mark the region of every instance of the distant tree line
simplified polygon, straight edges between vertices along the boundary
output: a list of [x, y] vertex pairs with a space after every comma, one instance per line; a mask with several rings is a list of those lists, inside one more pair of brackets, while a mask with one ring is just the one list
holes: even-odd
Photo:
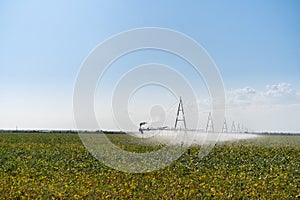
[[75, 130], [8, 130], [0, 129], [0, 133], [48, 133], [65, 134], [78, 134], [79, 132], [81, 133], [85, 133], [90, 134], [88, 133], [95, 134], [95, 133], [102, 134], [124, 134], [127, 132], [119, 131], [105, 131], [101, 130], [91, 131], [85, 130], [81, 131]]

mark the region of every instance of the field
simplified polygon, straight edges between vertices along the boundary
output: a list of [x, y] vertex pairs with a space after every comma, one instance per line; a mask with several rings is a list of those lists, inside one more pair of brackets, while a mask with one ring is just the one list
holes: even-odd
[[[229, 142], [218, 144], [204, 159], [199, 159], [197, 155], [200, 147], [191, 147], [189, 153], [184, 154], [181, 158], [168, 167], [154, 172], [139, 174], [132, 174], [117, 171], [105, 166], [95, 159], [85, 148], [76, 134], [55, 134], [39, 133], [32, 134], [19, 133], [15, 134], [0, 134], [0, 199], [122, 199], [126, 198], [137, 199], [208, 199], [216, 198], [235, 199], [247, 198], [256, 199], [291, 199], [300, 198], [300, 136], [271, 136], [236, 142]], [[142, 152], [158, 148], [157, 146], [139, 145], [125, 135], [120, 134], [108, 135], [112, 141], [121, 147], [131, 151]]]

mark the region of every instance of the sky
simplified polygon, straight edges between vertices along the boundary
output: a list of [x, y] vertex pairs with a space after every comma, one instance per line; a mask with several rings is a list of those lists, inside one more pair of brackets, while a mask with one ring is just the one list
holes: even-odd
[[[300, 115], [300, 1], [184, 1], [115, 1], [0, 1], [0, 129], [71, 129], [76, 129], [73, 113], [73, 93], [77, 75], [83, 62], [94, 48], [111, 36], [134, 28], [157, 27], [175, 30], [192, 38], [203, 47], [217, 66], [223, 81], [226, 95], [226, 118], [229, 124], [233, 121], [240, 123], [255, 131], [269, 131], [300, 132], [299, 113]], [[95, 95], [96, 103], [95, 112], [104, 129], [117, 129], [112, 120], [109, 98], [116, 83], [130, 67], [145, 63], [154, 62], [168, 64], [180, 73], [184, 74], [198, 94], [198, 102], [200, 106], [201, 120], [204, 126], [210, 107], [209, 94], [201, 77], [195, 77], [195, 73], [191, 71], [187, 63], [169, 54], [155, 51], [136, 52], [136, 53], [120, 59], [107, 72]], [[151, 106], [159, 104], [175, 106], [177, 99], [169, 92], [150, 86], [136, 92], [129, 101], [129, 110], [135, 123], [140, 118], [148, 119], [151, 114]], [[160, 109], [156, 106], [152, 113], [161, 114]], [[151, 91], [151, 98], [147, 98], [147, 90]], [[145, 100], [146, 105], [140, 105]]]

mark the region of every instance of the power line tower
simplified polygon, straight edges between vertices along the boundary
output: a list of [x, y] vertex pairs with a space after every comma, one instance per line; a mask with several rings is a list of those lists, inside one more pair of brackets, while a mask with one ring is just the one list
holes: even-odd
[[231, 133], [237, 132], [236, 131], [236, 129], [234, 121], [232, 123], [231, 129]]
[[176, 119], [175, 124], [175, 129], [177, 128], [178, 122], [183, 122], [184, 128], [185, 130], [186, 128], [186, 122], [184, 112], [183, 105], [181, 97], [180, 98], [178, 106]]
[[214, 132], [214, 128], [213, 121], [211, 114], [211, 112], [209, 112], [208, 119], [206, 127], [206, 132]]
[[226, 123], [226, 119], [225, 117], [222, 129], [223, 134], [225, 132], [228, 132], [227, 121]]

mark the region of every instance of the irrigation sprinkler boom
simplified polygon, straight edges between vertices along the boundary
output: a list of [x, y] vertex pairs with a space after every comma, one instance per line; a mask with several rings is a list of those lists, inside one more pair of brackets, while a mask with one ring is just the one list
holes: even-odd
[[[197, 131], [209, 133], [213, 133], [215, 132], [212, 114], [213, 113], [209, 112], [205, 130], [201, 129], [202, 130], [196, 129], [187, 129], [187, 127], [184, 110], [182, 98], [180, 97], [178, 105], [176, 117], [174, 127], [172, 128], [168, 128], [168, 126], [158, 127], [149, 127], [145, 128], [144, 126], [148, 123], [144, 121], [139, 124], [139, 131], [142, 135], [145, 131], [151, 132], [149, 131], [157, 131], [161, 130], [170, 131], [174, 131], [178, 130], [185, 131]], [[243, 125], [241, 130], [239, 122], [236, 127], [236, 125], [234, 121], [233, 120], [230, 131], [232, 133], [238, 133], [247, 132], [243, 129], [247, 130]], [[227, 125], [226, 119], [224, 119], [222, 130], [222, 133], [226, 133], [229, 132]]]
[[[143, 127], [148, 123], [146, 122], [141, 122], [139, 125], [139, 132], [143, 134], [145, 130], [146, 131], [161, 130], [176, 130], [180, 129], [181, 130], [187, 130], [186, 122], [184, 113], [182, 100], [180, 96], [176, 118], [174, 128], [168, 128], [168, 126], [159, 127], [155, 128], [150, 127], [146, 128]], [[184, 128], [185, 129], [182, 129], [180, 126], [179, 128], [181, 122], [182, 123]]]
[[[179, 103], [177, 111], [177, 114], [174, 127], [176, 130], [178, 123], [179, 122], [183, 122], [184, 126], [184, 129], [187, 129], [186, 124], [186, 122], [184, 114], [183, 105], [181, 97], [180, 98]], [[181, 113], [181, 118], [180, 116]]]

